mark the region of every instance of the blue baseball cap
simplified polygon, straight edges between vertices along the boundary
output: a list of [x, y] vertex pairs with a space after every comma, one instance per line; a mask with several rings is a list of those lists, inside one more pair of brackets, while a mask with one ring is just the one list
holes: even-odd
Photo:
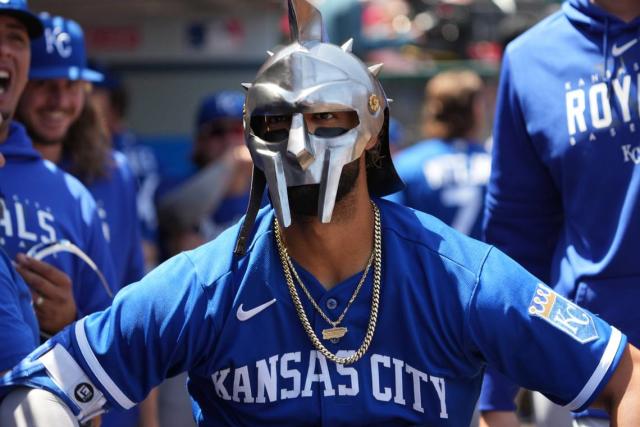
[[76, 21], [59, 16], [52, 16], [47, 13], [41, 13], [39, 16], [44, 26], [44, 36], [31, 42], [31, 65], [29, 75], [29, 79], [51, 79], [62, 78], [72, 80], [81, 80], [91, 82], [98, 82], [103, 80], [103, 74], [88, 68], [83, 30]]
[[236, 119], [241, 120], [243, 116], [243, 107], [245, 99], [244, 93], [240, 91], [224, 90], [212, 94], [204, 98], [201, 102], [197, 117], [196, 124], [199, 127], [208, 122], [220, 119]]
[[26, 0], [0, 0], [0, 15], [9, 15], [21, 21], [25, 26], [29, 35], [32, 40], [41, 36], [43, 32], [43, 25], [36, 15], [29, 11]]

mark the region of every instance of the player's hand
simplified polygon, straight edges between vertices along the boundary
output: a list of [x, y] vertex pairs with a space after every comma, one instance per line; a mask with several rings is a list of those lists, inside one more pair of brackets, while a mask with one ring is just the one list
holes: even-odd
[[48, 263], [31, 258], [19, 253], [16, 258], [17, 264], [16, 269], [31, 289], [33, 297], [33, 306], [42, 331], [52, 334], [56, 333], [75, 320], [77, 315], [77, 309], [72, 291], [72, 282], [67, 274]]

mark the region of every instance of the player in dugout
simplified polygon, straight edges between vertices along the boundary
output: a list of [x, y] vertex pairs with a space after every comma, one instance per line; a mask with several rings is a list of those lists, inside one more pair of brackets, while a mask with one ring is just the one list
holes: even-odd
[[[64, 407], [70, 416], [58, 426], [74, 425], [110, 408], [130, 408], [165, 378], [187, 371], [195, 419], [200, 426], [409, 425], [468, 426], [479, 393], [484, 369], [490, 365], [524, 387], [543, 391], [550, 398], [575, 410], [596, 404], [609, 412], [617, 426], [640, 426], [640, 355], [617, 329], [560, 296], [497, 249], [464, 236], [429, 215], [378, 198], [402, 188], [388, 153], [388, 101], [377, 78], [380, 66], [367, 67], [350, 53], [350, 41], [339, 47], [323, 40], [322, 20], [316, 9], [304, 0], [288, 0], [293, 43], [275, 52], [259, 71], [255, 82], [246, 85], [245, 138], [255, 164], [250, 204], [245, 219], [209, 243], [168, 260], [135, 285], [122, 289], [108, 310], [84, 318], [43, 344], [2, 378], [0, 390], [7, 395], [0, 409], [3, 425], [49, 425], [47, 421], [25, 420], [25, 413], [34, 418], [44, 405]], [[268, 185], [271, 204], [259, 210], [263, 190]], [[31, 395], [38, 389], [50, 392], [47, 402]]]

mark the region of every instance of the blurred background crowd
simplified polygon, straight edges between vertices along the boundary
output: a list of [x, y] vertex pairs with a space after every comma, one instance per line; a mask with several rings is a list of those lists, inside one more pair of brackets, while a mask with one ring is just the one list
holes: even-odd
[[[93, 2], [78, 0], [34, 0], [29, 4], [32, 10], [45, 10], [75, 19], [84, 27], [89, 54], [118, 72], [120, 82], [128, 91], [127, 122], [141, 143], [150, 144], [158, 155], [163, 174], [182, 174], [189, 164], [175, 161], [188, 150], [193, 133], [194, 119], [201, 98], [213, 90], [240, 89], [240, 82], [251, 81], [266, 56], [266, 51], [287, 40], [288, 33], [282, 0], [152, 0]], [[442, 69], [464, 66], [472, 68], [491, 83], [497, 76], [503, 42], [560, 6], [557, 1], [542, 0], [316, 0], [324, 16], [330, 41], [340, 44], [353, 36], [355, 53], [371, 63], [385, 62], [382, 78], [387, 94], [398, 101], [391, 111], [405, 129], [399, 145], [407, 145], [421, 137], [419, 121], [425, 81]], [[489, 136], [489, 125], [483, 129], [483, 136]]]

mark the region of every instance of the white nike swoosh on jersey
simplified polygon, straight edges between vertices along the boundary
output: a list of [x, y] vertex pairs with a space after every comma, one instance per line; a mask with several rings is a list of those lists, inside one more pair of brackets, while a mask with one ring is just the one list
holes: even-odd
[[275, 298], [271, 300], [252, 309], [245, 311], [242, 303], [238, 308], [237, 313], [236, 313], [238, 320], [242, 321], [246, 321], [250, 319], [264, 310], [276, 302]]
[[615, 58], [621, 55], [638, 42], [638, 38], [634, 39], [633, 39], [626, 43], [618, 47], [615, 43], [613, 47], [612, 48], [612, 54]]

